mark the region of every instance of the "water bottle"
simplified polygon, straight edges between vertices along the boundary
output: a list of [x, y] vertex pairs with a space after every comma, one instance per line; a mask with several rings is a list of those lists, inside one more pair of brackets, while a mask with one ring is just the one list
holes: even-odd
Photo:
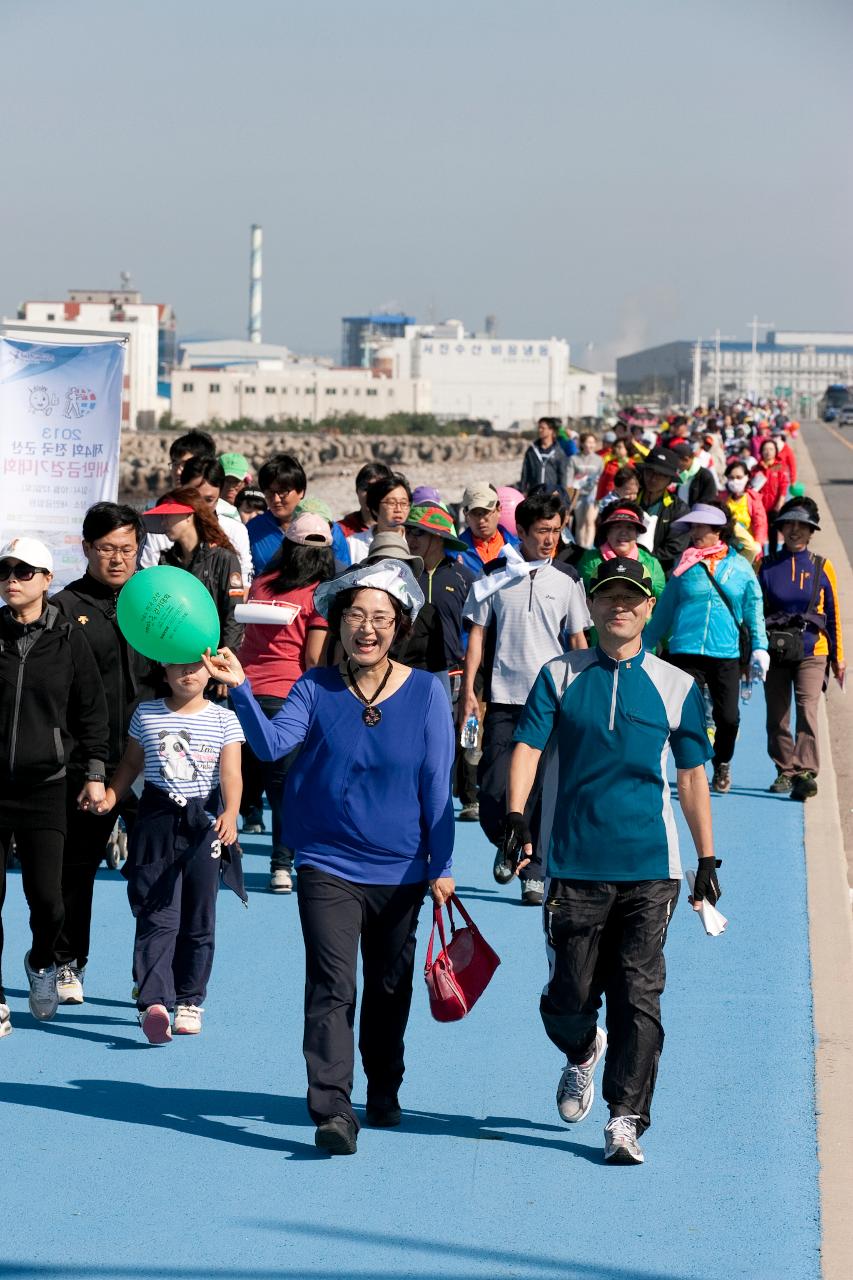
[[477, 746], [479, 731], [479, 723], [478, 718], [474, 715], [470, 715], [466, 720], [460, 735], [460, 745], [465, 750], [474, 750]]
[[752, 693], [753, 673], [751, 668], [741, 675], [740, 688], [740, 698], [741, 702], [748, 702], [751, 698]]

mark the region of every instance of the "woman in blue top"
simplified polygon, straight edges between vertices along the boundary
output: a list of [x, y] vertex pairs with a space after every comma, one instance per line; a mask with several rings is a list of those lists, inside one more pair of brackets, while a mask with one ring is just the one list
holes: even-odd
[[398, 1095], [404, 1072], [404, 1036], [411, 1001], [417, 917], [428, 885], [436, 903], [443, 903], [454, 890], [450, 872], [454, 834], [450, 782], [456, 744], [448, 701], [439, 680], [426, 671], [412, 670], [387, 657], [393, 641], [410, 626], [425, 599], [407, 565], [394, 559], [355, 567], [315, 589], [315, 608], [328, 619], [331, 640], [339, 639], [345, 656], [337, 668], [313, 668], [296, 681], [282, 709], [269, 721], [256, 702], [238, 661], [227, 648], [206, 660], [211, 676], [231, 686], [233, 705], [252, 749], [260, 759], [275, 760], [302, 744], [286, 780], [281, 830], [286, 844], [296, 850], [299, 912], [306, 952], [304, 1047], [308, 1078], [308, 1109], [317, 1127], [315, 1145], [333, 1154], [354, 1154], [358, 1127], [352, 1107], [357, 950], [361, 944], [364, 977], [358, 1043], [367, 1080], [367, 1122], [385, 1128], [401, 1123]]
[[667, 639], [669, 660], [690, 674], [710, 696], [715, 727], [712, 790], [723, 794], [731, 790], [731, 763], [739, 725], [740, 624], [749, 630], [751, 650], [750, 663], [764, 680], [769, 663], [761, 593], [753, 570], [731, 544], [734, 526], [731, 514], [717, 504], [697, 504], [673, 525], [674, 530], [689, 528], [692, 545], [682, 552], [644, 633], [644, 643], [651, 650]]

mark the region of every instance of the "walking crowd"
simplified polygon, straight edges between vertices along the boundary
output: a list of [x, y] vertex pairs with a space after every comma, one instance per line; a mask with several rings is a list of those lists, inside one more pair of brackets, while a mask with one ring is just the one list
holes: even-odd
[[[306, 958], [303, 1047], [316, 1145], [331, 1154], [355, 1153], [359, 1122], [352, 1104], [358, 950], [363, 970], [358, 1047], [367, 1083], [367, 1124], [400, 1125], [405, 1033], [412, 995], [417, 920], [425, 897], [440, 909], [453, 898], [454, 822], [480, 822], [498, 884], [518, 882], [521, 904], [542, 909], [550, 975], [539, 1005], [545, 1032], [566, 1059], [556, 1091], [560, 1118], [573, 1125], [590, 1113], [597, 1062], [604, 1058], [605, 1160], [641, 1164], [662, 1043], [663, 946], [683, 875], [667, 768], [672, 757], [681, 807], [696, 851], [693, 909], [720, 898], [709, 794], [731, 791], [741, 706], [758, 683], [765, 689], [769, 790], [805, 802], [819, 787], [817, 710], [831, 674], [843, 685], [845, 666], [835, 568], [809, 544], [820, 529], [819, 508], [799, 483], [785, 404], [744, 402], [651, 419], [627, 410], [601, 436], [540, 419], [516, 489], [472, 481], [459, 502], [374, 461], [355, 475], [355, 509], [336, 520], [291, 454], [268, 457], [255, 479], [243, 454], [217, 454], [212, 436], [191, 430], [170, 445], [171, 486], [148, 511], [99, 501], [82, 521], [83, 574], [53, 594], [53, 550], [37, 537], [10, 537], [0, 552], [0, 911], [12, 860], [19, 861], [33, 939], [24, 959], [31, 1013], [41, 1021], [84, 1001], [96, 872], [119, 841], [134, 926], [133, 979], [140, 1026], [151, 1045], [200, 1032], [214, 957], [216, 904], [221, 883], [245, 901], [239, 833], [265, 833], [264, 796], [271, 812], [270, 893], [296, 894]], [[118, 596], [134, 575], [162, 564], [194, 576], [215, 603], [220, 642], [190, 662], [158, 664], [134, 650], [119, 624]], [[0, 1039], [14, 1029], [0, 976]], [[615, 836], [611, 809], [618, 792], [630, 819]]]

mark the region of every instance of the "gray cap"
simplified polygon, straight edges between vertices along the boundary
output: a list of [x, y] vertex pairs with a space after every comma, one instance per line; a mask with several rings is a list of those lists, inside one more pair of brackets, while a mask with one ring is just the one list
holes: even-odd
[[420, 577], [424, 569], [424, 563], [421, 557], [412, 553], [402, 529], [384, 531], [377, 534], [373, 537], [368, 549], [367, 564], [388, 559], [394, 559], [408, 563], [416, 579]]

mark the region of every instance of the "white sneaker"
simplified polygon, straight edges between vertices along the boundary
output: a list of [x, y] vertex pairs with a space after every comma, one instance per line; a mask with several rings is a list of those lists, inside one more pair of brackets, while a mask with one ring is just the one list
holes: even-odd
[[57, 973], [57, 993], [60, 1004], [82, 1005], [84, 1001], [83, 978], [85, 970], [70, 964], [58, 966]]
[[172, 1035], [169, 1012], [163, 1004], [154, 1004], [139, 1013], [139, 1023], [150, 1044], [155, 1045], [162, 1045], [171, 1041]]
[[610, 1119], [604, 1129], [605, 1139], [604, 1160], [610, 1164], [631, 1165], [644, 1163], [644, 1155], [638, 1143], [636, 1126], [639, 1116], [615, 1116]]
[[57, 992], [57, 972], [55, 964], [40, 970], [32, 969], [29, 962], [31, 954], [28, 950], [24, 958], [25, 971], [29, 985], [29, 1007], [34, 1017], [39, 1020], [49, 1020], [55, 1015], [59, 1002]]
[[0, 1039], [12, 1033], [13, 1027], [11, 1021], [9, 1006], [4, 1003], [0, 1003]]
[[203, 1008], [198, 1006], [178, 1004], [175, 1008], [174, 1022], [173, 1029], [175, 1034], [188, 1035], [195, 1035], [201, 1033]]
[[601, 1027], [597, 1027], [595, 1040], [591, 1056], [582, 1064], [567, 1063], [559, 1080], [556, 1097], [559, 1114], [563, 1121], [570, 1124], [578, 1123], [586, 1117], [593, 1103], [595, 1094], [593, 1075], [596, 1066], [606, 1050], [607, 1040], [606, 1033]]
[[271, 873], [268, 888], [271, 893], [284, 894], [288, 894], [292, 892], [293, 883], [291, 872], [286, 868], [276, 868]]

